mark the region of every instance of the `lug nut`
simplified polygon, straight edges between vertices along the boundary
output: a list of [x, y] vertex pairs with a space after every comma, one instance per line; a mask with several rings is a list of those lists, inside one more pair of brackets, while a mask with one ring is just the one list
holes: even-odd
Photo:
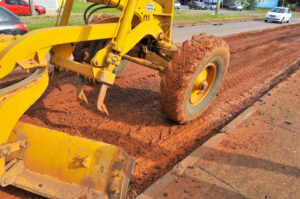
[[200, 90], [204, 90], [208, 88], [208, 82], [206, 80], [204, 81], [200, 84]]
[[115, 56], [113, 57], [112, 58], [112, 62], [117, 62], [118, 60], [119, 59]]
[[19, 147], [21, 148], [25, 148], [26, 144], [24, 142], [20, 142], [22, 143], [19, 143]]

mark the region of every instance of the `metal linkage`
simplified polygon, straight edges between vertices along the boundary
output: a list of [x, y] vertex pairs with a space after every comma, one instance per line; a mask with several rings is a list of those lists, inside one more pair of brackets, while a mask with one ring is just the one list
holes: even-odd
[[152, 69], [157, 70], [161, 72], [164, 72], [166, 69], [166, 67], [158, 65], [155, 64], [143, 59], [134, 57], [127, 55], [123, 55], [123, 58], [133, 62], [147, 67]]

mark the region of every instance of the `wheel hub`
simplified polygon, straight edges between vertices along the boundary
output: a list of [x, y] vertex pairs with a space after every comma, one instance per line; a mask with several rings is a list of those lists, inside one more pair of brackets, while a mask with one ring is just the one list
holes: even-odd
[[189, 102], [191, 106], [195, 106], [199, 104], [207, 95], [210, 91], [215, 81], [216, 76], [217, 72], [217, 65], [215, 62], [211, 62], [201, 71], [195, 81], [190, 95]]
[[199, 87], [199, 90], [202, 91], [207, 89], [209, 85], [208, 84], [207, 80], [205, 80], [202, 82], [201, 83]]

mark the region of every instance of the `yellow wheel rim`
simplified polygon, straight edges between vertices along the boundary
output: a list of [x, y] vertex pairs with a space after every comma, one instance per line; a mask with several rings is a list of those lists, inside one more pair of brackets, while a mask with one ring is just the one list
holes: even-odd
[[207, 95], [210, 91], [215, 81], [217, 72], [217, 65], [215, 62], [211, 62], [202, 70], [198, 76], [195, 81], [190, 95], [189, 102], [191, 106], [197, 106]]

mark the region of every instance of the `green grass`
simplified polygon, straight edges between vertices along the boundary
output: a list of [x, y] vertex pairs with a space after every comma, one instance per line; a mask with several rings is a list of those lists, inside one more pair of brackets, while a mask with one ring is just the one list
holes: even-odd
[[[174, 21], [183, 21], [187, 20], [202, 21], [209, 21], [223, 19], [229, 19], [244, 18], [248, 18], [263, 17], [263, 15], [257, 14], [245, 14], [241, 15], [235, 14], [221, 14], [217, 15], [211, 14], [199, 14], [195, 15], [174, 15]], [[29, 31], [41, 28], [52, 27], [55, 25], [55, 17], [54, 19], [53, 17], [51, 22], [42, 23], [44, 22], [30, 22], [26, 23], [26, 21], [23, 21], [27, 24]], [[73, 15], [74, 18], [70, 20], [69, 25], [79, 25], [83, 24], [83, 21], [80, 16], [82, 15]], [[43, 18], [38, 18], [41, 19]]]
[[272, 9], [269, 8], [254, 8], [250, 10], [246, 10], [250, 12], [262, 13], [266, 13]]
[[[175, 10], [174, 15], [174, 21], [183, 21], [187, 20], [202, 21], [208, 21], [223, 19], [247, 18], [263, 17], [265, 12], [267, 12], [267, 9], [254, 9], [256, 13], [250, 14], [223, 14], [215, 15], [209, 12], [200, 11], [180, 10]], [[52, 27], [55, 25], [57, 15], [41, 15], [39, 16], [29, 16], [19, 17], [27, 24], [29, 31], [41, 28]], [[86, 8], [92, 4], [76, 0], [73, 6], [71, 15], [69, 25], [78, 25], [83, 24], [83, 14]], [[103, 9], [95, 13], [97, 14], [105, 13], [110, 14], [120, 15], [120, 11], [116, 9]]]
[[83, 13], [87, 7], [91, 5], [93, 3], [89, 3], [81, 1], [74, 1], [74, 3], [72, 9], [72, 13]]
[[[29, 31], [35, 30], [35, 29], [51, 27], [55, 26], [57, 15], [39, 15], [37, 16], [24, 16], [20, 17], [22, 21], [24, 21], [25, 22], [27, 26]], [[80, 1], [75, 1], [73, 6], [71, 15], [69, 25], [80, 25], [84, 23], [83, 20], [83, 14], [86, 8], [93, 4], [89, 3]], [[96, 12], [95, 14], [99, 14], [104, 13], [109, 14], [120, 15], [120, 11], [116, 9], [104, 9]]]
[[[74, 4], [72, 8], [71, 17], [70, 19], [72, 20], [72, 18], [82, 18], [85, 10], [88, 6], [92, 5], [92, 3], [90, 3], [79, 1], [74, 1]], [[21, 16], [20, 19], [25, 22], [28, 21], [37, 21], [41, 20], [46, 21], [55, 21], [58, 13], [54, 15], [45, 15], [25, 16]], [[119, 10], [115, 9], [103, 9], [98, 11], [94, 14], [98, 14], [104, 13], [109, 14], [120, 15], [121, 12]], [[95, 7], [100, 7], [100, 5]]]
[[33, 24], [27, 24], [28, 30], [31, 31], [37, 29], [43, 28], [52, 27], [56, 24], [54, 23], [35, 23]]
[[203, 14], [207, 14], [211, 13], [211, 12], [200, 10], [202, 11], [190, 10], [174, 10], [174, 15], [182, 15], [180, 14], [187, 15], [196, 15]]
[[[53, 27], [55, 26], [55, 22], [50, 22], [46, 23], [35, 23], [27, 24], [28, 30], [31, 31], [37, 29], [44, 28]], [[83, 21], [70, 21], [69, 25], [82, 25], [83, 23]]]
[[18, 17], [23, 21], [26, 22], [26, 21], [41, 20], [47, 21], [48, 20], [56, 19], [56, 14], [55, 16], [53, 15], [36, 15], [34, 16], [22, 16]]
[[[72, 13], [84, 13], [85, 9], [89, 6], [93, 4], [91, 3], [89, 3], [81, 1], [75, 1], [73, 6], [72, 9]], [[115, 9], [103, 9], [99, 11], [96, 12], [99, 13], [103, 13], [119, 15], [121, 12], [119, 10]], [[100, 7], [99, 5], [98, 7]]]

